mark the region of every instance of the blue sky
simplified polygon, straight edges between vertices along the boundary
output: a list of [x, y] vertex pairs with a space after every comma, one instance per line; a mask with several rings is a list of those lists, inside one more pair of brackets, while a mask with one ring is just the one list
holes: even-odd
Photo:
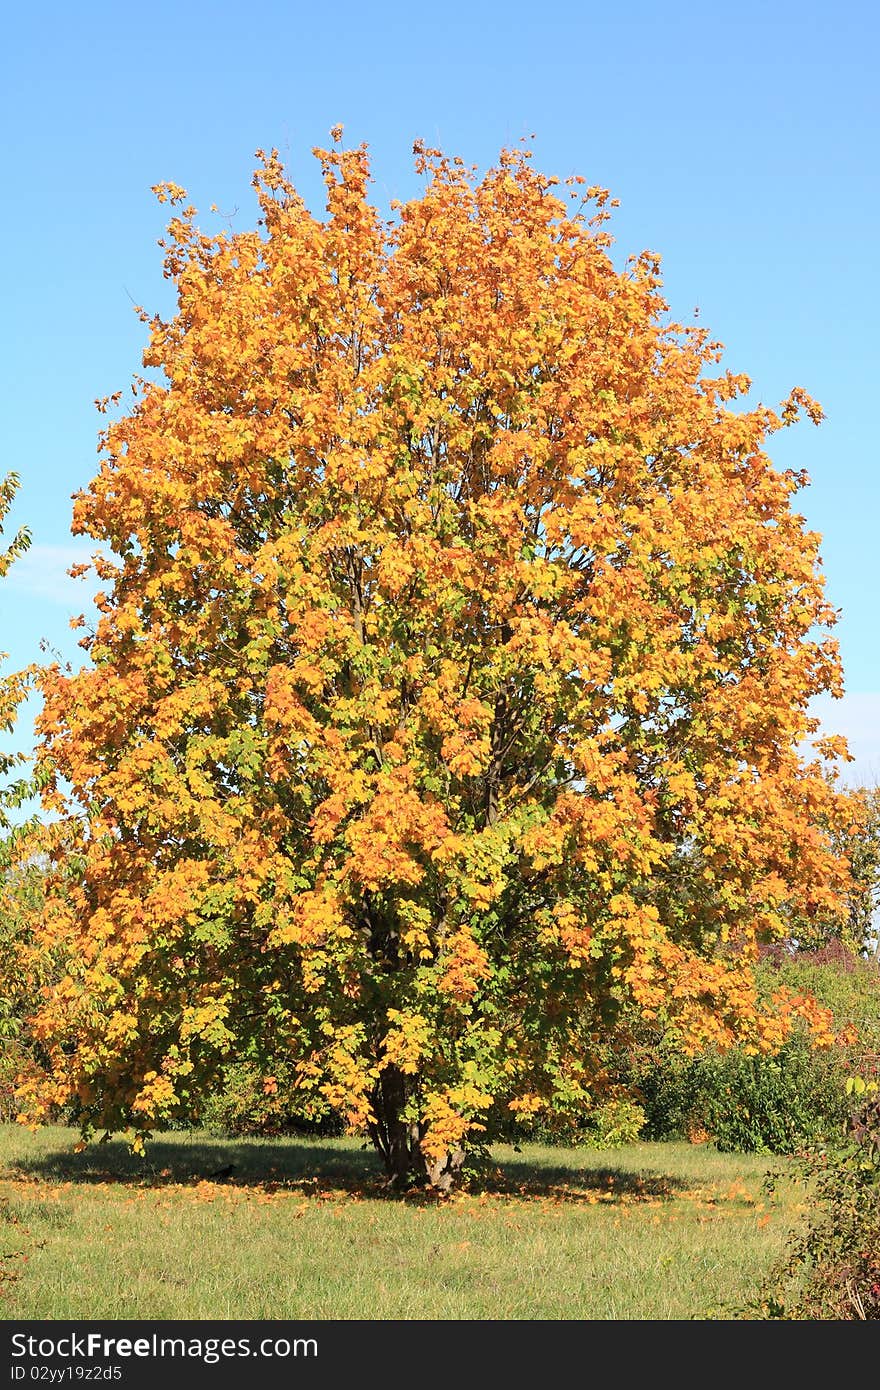
[[411, 146], [418, 137], [486, 167], [502, 147], [532, 133], [535, 164], [549, 174], [579, 173], [609, 187], [622, 204], [613, 224], [616, 261], [647, 246], [663, 255], [666, 294], [677, 317], [699, 318], [726, 347], [726, 364], [753, 377], [755, 396], [774, 404], [798, 384], [822, 401], [829, 417], [818, 431], [806, 424], [774, 441], [779, 467], [806, 467], [814, 481], [797, 505], [824, 538], [822, 552], [846, 670], [847, 698], [822, 709], [829, 727], [848, 734], [857, 757], [850, 779], [880, 781], [880, 668], [876, 616], [880, 602], [880, 503], [875, 414], [880, 398], [878, 235], [878, 9], [871, 3], [647, 3], [448, 3], [444, 6], [253, 3], [154, 2], [141, 8], [91, 3], [18, 6], [6, 16], [0, 84], [4, 157], [2, 218], [3, 320], [0, 372], [0, 470], [18, 470], [23, 483], [9, 524], [29, 524], [34, 546], [0, 588], [0, 646], [11, 654], [6, 669], [39, 657], [39, 639], [75, 661], [79, 655], [67, 618], [83, 608], [84, 592], [63, 571], [89, 545], [70, 536], [70, 496], [95, 473], [98, 420], [93, 399], [124, 387], [139, 368], [145, 333], [132, 307], [169, 308], [157, 245], [164, 219], [149, 186], [165, 178], [182, 184], [205, 211], [213, 201], [242, 228], [255, 217], [250, 181], [256, 147], [279, 146], [302, 193], [317, 209], [321, 190], [309, 150], [342, 121], [348, 141], [370, 143], [379, 203], [414, 192]]

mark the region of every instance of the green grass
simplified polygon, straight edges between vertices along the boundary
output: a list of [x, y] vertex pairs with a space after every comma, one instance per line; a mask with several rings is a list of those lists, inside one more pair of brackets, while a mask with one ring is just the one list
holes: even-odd
[[[649, 1319], [730, 1318], [748, 1300], [800, 1214], [800, 1191], [783, 1181], [772, 1203], [761, 1189], [768, 1160], [684, 1144], [639, 1144], [608, 1152], [526, 1146], [521, 1154], [501, 1145], [493, 1152], [501, 1171], [487, 1176], [480, 1190], [446, 1199], [394, 1199], [385, 1193], [374, 1157], [353, 1141], [300, 1139], [223, 1141], [201, 1133], [164, 1135], [140, 1160], [119, 1140], [74, 1154], [75, 1132], [56, 1128], [32, 1134], [15, 1126], [0, 1126], [0, 1317], [8, 1319], [402, 1318], [459, 1319]], [[236, 1166], [227, 1181], [207, 1177], [230, 1162]]]

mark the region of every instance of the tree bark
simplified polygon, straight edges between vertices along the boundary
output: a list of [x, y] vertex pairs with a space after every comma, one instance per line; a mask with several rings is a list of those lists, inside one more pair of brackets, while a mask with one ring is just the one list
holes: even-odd
[[420, 1147], [418, 1126], [409, 1124], [403, 1117], [403, 1111], [410, 1094], [412, 1079], [403, 1074], [395, 1065], [383, 1067], [372, 1098], [375, 1121], [370, 1127], [370, 1136], [385, 1165], [390, 1181], [396, 1189], [403, 1190], [425, 1180], [426, 1166]]
[[404, 1074], [394, 1065], [383, 1069], [372, 1098], [375, 1121], [369, 1126], [370, 1137], [386, 1168], [390, 1184], [399, 1192], [426, 1184], [441, 1192], [449, 1192], [458, 1182], [466, 1154], [460, 1146], [452, 1149], [439, 1161], [427, 1162], [421, 1148], [425, 1127], [403, 1120], [402, 1112], [411, 1094], [415, 1079]]
[[426, 1164], [426, 1171], [428, 1179], [432, 1186], [441, 1191], [449, 1191], [454, 1187], [458, 1179], [465, 1157], [465, 1151], [459, 1147], [448, 1152], [442, 1161]]

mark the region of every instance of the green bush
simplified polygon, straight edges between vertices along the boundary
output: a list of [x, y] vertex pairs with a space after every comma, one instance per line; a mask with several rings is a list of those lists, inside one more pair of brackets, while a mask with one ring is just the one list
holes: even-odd
[[875, 1088], [862, 1090], [862, 1102], [851, 1120], [846, 1141], [833, 1149], [817, 1149], [803, 1159], [803, 1175], [812, 1185], [811, 1216], [806, 1232], [793, 1236], [786, 1254], [770, 1274], [749, 1316], [791, 1320], [880, 1320], [880, 1092]]
[[689, 1060], [668, 1057], [636, 1078], [644, 1100], [647, 1138], [708, 1137], [723, 1151], [789, 1154], [803, 1143], [841, 1128], [847, 1113], [843, 1084], [846, 1072], [837, 1054], [816, 1053], [804, 1036], [794, 1036], [775, 1057], [752, 1056], [737, 1048], [724, 1053], [707, 1053]]
[[647, 1118], [643, 1107], [630, 1098], [620, 1097], [601, 1104], [591, 1112], [588, 1125], [581, 1142], [600, 1149], [613, 1148], [635, 1142], [641, 1135], [645, 1127]]

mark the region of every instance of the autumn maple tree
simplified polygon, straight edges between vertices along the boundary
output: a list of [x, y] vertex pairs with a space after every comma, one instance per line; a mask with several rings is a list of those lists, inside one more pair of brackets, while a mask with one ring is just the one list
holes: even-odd
[[[20, 803], [29, 788], [28, 784], [19, 776], [14, 780], [16, 773], [21, 773], [26, 758], [23, 752], [0, 750], [0, 834], [10, 828], [9, 810]], [[18, 709], [27, 692], [30, 671], [22, 671], [0, 676], [0, 732], [10, 734], [15, 726]], [[27, 527], [21, 526], [5, 547], [0, 544], [0, 580], [5, 577], [14, 561], [30, 547], [31, 537]], [[0, 538], [3, 534], [5, 520], [13, 503], [20, 484], [20, 477], [14, 472], [10, 472], [0, 479]], [[5, 660], [6, 654], [0, 652], [0, 661]], [[3, 860], [0, 852], [0, 868]]]
[[423, 192], [382, 219], [370, 201], [367, 152], [340, 147], [319, 157], [328, 193], [324, 215], [310, 213], [274, 153], [259, 156], [257, 230], [204, 234], [178, 186], [155, 190], [172, 208], [164, 263], [178, 295], [173, 318], [154, 317], [132, 408], [121, 414], [109, 403], [99, 473], [75, 502], [74, 529], [104, 545], [93, 563], [105, 583], [82, 671], [46, 669], [38, 754], [53, 857], [39, 933], [68, 963], [32, 1022], [45, 1058], [20, 1093], [31, 1118], [75, 1095], [86, 1128], [151, 1130], [194, 1110], [230, 1059], [253, 1058], [270, 1089], [282, 1062], [302, 1114], [334, 1111], [373, 1141], [396, 1180], [446, 1183], [493, 1118], [588, 1107], [602, 1086], [601, 1049], [624, 1007], [661, 1021], [682, 1046], [777, 1047], [800, 1014], [821, 1038], [828, 1019], [808, 1001], [785, 993], [760, 1006], [751, 973], [759, 942], [829, 905], [844, 878], [826, 832], [836, 795], [825, 771], [833, 740], [805, 761], [810, 696], [841, 684], [814, 535], [791, 505], [804, 476], [775, 469], [764, 449], [770, 434], [819, 408], [799, 389], [777, 410], [733, 405], [748, 379], [714, 371], [720, 351], [701, 328], [671, 323], [653, 253], [612, 264], [606, 191], [539, 175], [523, 151], [506, 152], [486, 175], [416, 145]]
[[848, 865], [850, 878], [848, 890], [832, 911], [794, 920], [791, 925], [791, 934], [801, 949], [822, 950], [837, 945], [857, 956], [862, 955], [880, 960], [880, 937], [874, 925], [880, 898], [880, 786], [848, 788], [837, 798], [832, 822], [827, 826], [833, 846]]
[[[22, 931], [31, 931], [39, 900], [29, 891], [38, 872], [18, 842], [25, 839], [25, 828], [16, 824], [21, 808], [36, 788], [26, 770], [27, 756], [20, 750], [16, 750], [8, 745], [0, 753], [0, 1118], [7, 1119], [15, 1113], [14, 1088], [22, 1046], [23, 1019], [34, 1005], [36, 980], [26, 977], [19, 968]], [[27, 695], [32, 671], [28, 669], [0, 676], [0, 731], [5, 737], [13, 733], [21, 703]], [[20, 527], [5, 545], [0, 540], [0, 580], [6, 577], [13, 562], [31, 545], [28, 527]], [[12, 471], [0, 479], [0, 538], [19, 486], [19, 476]], [[29, 917], [32, 926], [23, 928], [22, 918]], [[0, 661], [5, 661], [6, 653], [0, 653]], [[18, 910], [24, 900], [25, 911]]]

